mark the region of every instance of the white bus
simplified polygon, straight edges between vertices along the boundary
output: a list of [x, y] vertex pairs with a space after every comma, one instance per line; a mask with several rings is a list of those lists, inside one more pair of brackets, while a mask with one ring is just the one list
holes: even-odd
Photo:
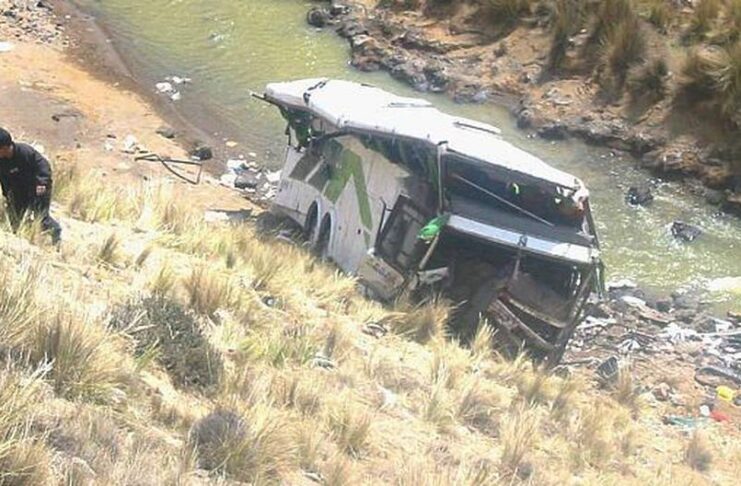
[[589, 294], [601, 289], [601, 265], [598, 241], [590, 212], [588, 192], [580, 180], [505, 142], [496, 127], [440, 112], [425, 100], [397, 96], [374, 87], [340, 80], [310, 79], [268, 85], [260, 98], [278, 107], [287, 122], [285, 162], [273, 209], [295, 221], [305, 230], [315, 251], [355, 276], [378, 299], [391, 300], [402, 292], [435, 291], [451, 298], [457, 307], [449, 325], [465, 340], [472, 336], [482, 317], [497, 328], [504, 351], [526, 348], [534, 355], [551, 363], [558, 362], [579, 318]]

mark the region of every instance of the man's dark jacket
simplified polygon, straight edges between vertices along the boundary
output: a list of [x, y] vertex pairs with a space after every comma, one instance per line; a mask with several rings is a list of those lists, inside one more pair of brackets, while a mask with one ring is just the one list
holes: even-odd
[[50, 163], [39, 152], [29, 145], [17, 142], [14, 146], [13, 158], [0, 160], [0, 183], [3, 195], [17, 204], [31, 201], [36, 195], [36, 187], [40, 185], [45, 186], [49, 192], [52, 184]]

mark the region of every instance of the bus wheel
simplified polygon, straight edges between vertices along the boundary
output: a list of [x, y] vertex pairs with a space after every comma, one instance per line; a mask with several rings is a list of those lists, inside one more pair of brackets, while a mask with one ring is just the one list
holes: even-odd
[[331, 233], [331, 220], [328, 215], [323, 218], [320, 226], [318, 228], [318, 233], [312, 241], [312, 252], [318, 257], [323, 260], [328, 259], [328, 252]]
[[313, 245], [316, 239], [318, 231], [318, 210], [316, 204], [312, 204], [309, 210], [305, 225], [303, 230], [305, 238], [309, 245]]

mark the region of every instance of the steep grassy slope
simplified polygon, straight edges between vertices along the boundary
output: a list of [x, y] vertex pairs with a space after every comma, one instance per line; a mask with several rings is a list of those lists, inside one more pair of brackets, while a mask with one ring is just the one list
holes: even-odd
[[254, 222], [209, 224], [163, 180], [117, 190], [75, 170], [74, 160], [57, 166], [58, 191], [67, 239], [59, 253], [29, 224], [18, 238], [4, 227], [0, 236], [0, 345], [0, 484], [198, 484], [207, 482], [269, 484], [554, 484], [695, 483], [728, 481], [738, 472], [739, 444], [730, 443], [717, 428], [691, 439], [675, 429], [661, 425], [627, 377], [612, 390], [599, 390], [584, 377], [560, 378], [539, 373], [524, 358], [508, 363], [491, 354], [489, 328], [482, 326], [471, 349], [464, 349], [444, 337], [445, 303], [436, 301], [418, 307], [404, 302], [392, 310], [362, 299], [354, 283], [297, 246], [258, 231]]

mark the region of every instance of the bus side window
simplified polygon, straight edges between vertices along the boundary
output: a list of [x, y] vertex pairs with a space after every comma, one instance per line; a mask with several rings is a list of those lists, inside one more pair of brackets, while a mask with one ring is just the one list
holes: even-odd
[[305, 151], [304, 154], [294, 167], [289, 176], [292, 179], [300, 181], [304, 181], [320, 162], [320, 156], [312, 151]]

